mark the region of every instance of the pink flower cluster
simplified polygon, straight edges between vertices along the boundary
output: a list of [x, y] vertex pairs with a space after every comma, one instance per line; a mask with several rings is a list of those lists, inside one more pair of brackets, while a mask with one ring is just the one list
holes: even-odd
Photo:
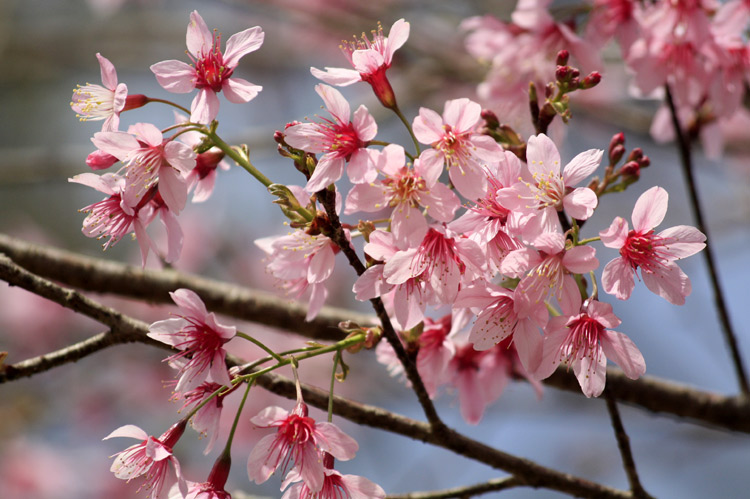
[[[101, 71], [102, 85], [87, 84], [74, 90], [71, 106], [81, 120], [104, 120], [102, 129], [91, 140], [98, 149], [88, 156], [86, 163], [93, 170], [107, 169], [119, 162], [121, 166], [117, 172], [98, 176], [92, 173], [84, 173], [69, 180], [94, 188], [109, 196], [80, 210], [88, 214], [83, 224], [83, 232], [87, 237], [107, 238], [104, 249], [114, 245], [127, 235], [134, 234], [138, 241], [144, 267], [150, 250], [159, 253], [146, 229], [158, 215], [167, 231], [167, 249], [161, 257], [170, 264], [179, 258], [183, 240], [182, 231], [176, 217], [185, 206], [189, 190], [194, 190], [193, 202], [201, 202], [209, 197], [224, 153], [214, 148], [196, 153], [201, 141], [190, 132], [185, 132], [184, 143], [177, 140], [180, 132], [168, 138], [152, 123], [136, 123], [123, 132], [118, 130], [122, 112], [143, 106], [153, 100], [143, 95], [128, 95], [127, 85], [118, 82], [114, 64], [97, 53]], [[151, 66], [158, 81], [167, 90], [179, 93], [200, 90], [193, 101], [191, 119], [193, 123], [208, 123], [215, 119], [219, 104], [216, 94], [223, 90], [230, 102], [243, 103], [255, 97], [262, 88], [232, 75], [240, 58], [259, 48], [263, 41], [263, 32], [258, 26], [229, 37], [225, 53], [220, 50], [220, 36], [213, 36], [198, 13], [193, 11], [187, 31], [187, 47], [195, 66], [176, 61], [165, 61]], [[180, 117], [177, 128], [189, 125]]]

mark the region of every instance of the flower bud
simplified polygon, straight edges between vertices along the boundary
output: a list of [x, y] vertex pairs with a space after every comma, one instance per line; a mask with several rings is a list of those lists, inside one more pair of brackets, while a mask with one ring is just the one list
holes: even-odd
[[600, 83], [602, 77], [600, 73], [596, 71], [594, 71], [584, 78], [584, 79], [579, 85], [579, 89], [587, 89], [592, 88]]
[[483, 109], [480, 116], [485, 121], [485, 125], [488, 129], [492, 130], [497, 129], [500, 125], [499, 120], [496, 115], [492, 110], [487, 109]]
[[623, 156], [626, 151], [624, 145], [620, 144], [616, 144], [614, 147], [610, 147], [609, 154], [609, 159], [610, 165], [616, 165], [620, 160]]
[[556, 65], [559, 66], [566, 66], [568, 62], [569, 58], [569, 53], [567, 50], [563, 49], [558, 52], [556, 59]]
[[638, 147], [639, 148], [634, 148], [630, 153], [627, 158], [627, 161], [638, 161], [643, 157], [643, 153], [642, 149]]
[[634, 161], [630, 161], [623, 165], [620, 172], [623, 177], [628, 178], [628, 177], [634, 180], [638, 179], [640, 175], [640, 166], [638, 162]]
[[85, 162], [91, 169], [95, 170], [99, 170], [108, 168], [118, 161], [119, 161], [116, 157], [104, 152], [100, 150], [96, 150], [88, 155]]
[[141, 107], [148, 103], [149, 99], [145, 95], [141, 94], [136, 94], [134, 95], [128, 95], [125, 102], [124, 106], [121, 112], [123, 112]]

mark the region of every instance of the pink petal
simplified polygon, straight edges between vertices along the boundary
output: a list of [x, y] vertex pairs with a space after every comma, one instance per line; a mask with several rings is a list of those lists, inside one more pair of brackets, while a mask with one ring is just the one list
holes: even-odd
[[436, 220], [440, 222], [447, 223], [452, 221], [456, 212], [461, 205], [460, 200], [452, 190], [442, 183], [436, 183], [431, 187], [429, 192], [420, 195], [420, 204], [426, 208], [428, 214]]
[[565, 251], [562, 261], [566, 269], [573, 273], [580, 274], [584, 274], [594, 270], [600, 265], [596, 256], [596, 249], [592, 246], [585, 246], [577, 246]]
[[351, 499], [384, 499], [386, 495], [385, 491], [378, 485], [363, 477], [355, 475], [342, 475], [341, 481], [348, 492]]
[[193, 169], [196, 163], [196, 154], [191, 147], [179, 142], [171, 141], [164, 145], [164, 154], [169, 165], [178, 170], [181, 174], [185, 175]]
[[187, 28], [186, 39], [186, 43], [188, 50], [193, 57], [200, 58], [204, 53], [208, 53], [213, 48], [213, 35], [200, 15], [197, 11], [193, 11], [190, 15], [190, 21]]
[[460, 133], [471, 131], [480, 119], [481, 107], [478, 103], [472, 101], [467, 98], [462, 98], [458, 99], [446, 101], [443, 116], [444, 122]]
[[439, 141], [442, 137], [444, 132], [443, 127], [443, 118], [436, 112], [427, 108], [420, 108], [418, 116], [413, 119], [413, 131], [419, 142], [426, 144], [432, 144]]
[[608, 294], [612, 294], [621, 300], [628, 300], [635, 286], [632, 267], [623, 258], [619, 257], [610, 261], [604, 268], [602, 274], [602, 287]]
[[332, 154], [326, 154], [321, 158], [316, 166], [314, 171], [305, 188], [305, 190], [311, 194], [320, 191], [341, 178], [345, 165], [345, 159], [336, 157]]
[[654, 186], [642, 194], [637, 201], [633, 210], [632, 216], [632, 220], [634, 228], [637, 232], [646, 232], [659, 225], [663, 220], [667, 210], [668, 202], [668, 192], [659, 186]]
[[473, 344], [476, 350], [481, 351], [490, 349], [513, 333], [512, 324], [501, 323], [495, 314], [495, 308], [486, 308], [477, 317], [468, 337], [468, 341]]
[[386, 262], [384, 270], [384, 276], [387, 282], [391, 284], [401, 284], [413, 277], [412, 268], [412, 264], [418, 248], [411, 248], [405, 251], [400, 251], [395, 254]]
[[426, 302], [423, 296], [423, 288], [412, 289], [407, 292], [407, 285], [401, 285], [396, 288], [394, 299], [394, 311], [398, 322], [403, 330], [407, 330], [412, 328], [424, 321], [424, 311], [426, 307]]
[[209, 370], [211, 377], [213, 381], [224, 386], [231, 386], [231, 380], [227, 370], [225, 357], [226, 353], [223, 349], [219, 349], [215, 354]]
[[477, 376], [465, 369], [460, 371], [455, 382], [457, 388], [459, 392], [460, 408], [461, 415], [467, 423], [474, 425], [478, 424], [481, 420], [486, 404], [483, 391], [481, 386], [476, 379]]
[[277, 447], [272, 447], [276, 435], [265, 435], [255, 446], [250, 453], [247, 466], [248, 476], [250, 480], [258, 484], [261, 484], [268, 480], [275, 471], [275, 467], [270, 465], [272, 454]]
[[141, 441], [147, 440], [149, 436], [145, 431], [138, 427], [134, 425], [125, 425], [118, 428], [102, 439], [104, 440], [112, 438], [121, 437], [134, 438]]
[[311, 66], [311, 74], [315, 77], [331, 85], [340, 86], [347, 86], [357, 82], [361, 81], [361, 76], [359, 72], [351, 69], [337, 68], [332, 68], [326, 67], [324, 72]]
[[167, 60], [152, 65], [149, 69], [154, 73], [159, 84], [166, 90], [173, 93], [186, 93], [190, 92], [194, 89], [197, 78], [195, 68], [181, 61], [175, 60]]
[[169, 263], [175, 263], [179, 258], [183, 244], [183, 233], [176, 216], [168, 209], [160, 209], [160, 218], [165, 227], [167, 234], [167, 254], [165, 257], [165, 261]]
[[307, 277], [308, 282], [313, 283], [319, 283], [325, 281], [332, 275], [335, 264], [335, 255], [330, 245], [326, 245], [315, 253], [310, 260], [310, 264], [308, 268]]
[[532, 175], [536, 174], [545, 176], [550, 173], [555, 174], [559, 174], [561, 169], [559, 152], [553, 141], [544, 134], [540, 134], [529, 138], [527, 146], [527, 162], [528, 168]]
[[493, 163], [503, 160], [504, 156], [502, 148], [495, 140], [488, 136], [480, 135], [472, 135], [470, 142], [472, 153], [482, 160]]
[[233, 103], [240, 104], [248, 102], [257, 96], [263, 87], [258, 85], [253, 84], [243, 79], [235, 77], [223, 80], [222, 89], [227, 100]]
[[466, 165], [462, 168], [454, 167], [449, 169], [449, 177], [459, 193], [468, 199], [473, 200], [477, 200], [482, 198], [486, 195], [487, 185], [487, 178], [483, 171], [479, 168], [472, 167]]
[[565, 247], [565, 238], [561, 232], [545, 232], [532, 241], [532, 245], [540, 251], [542, 251], [548, 255], [554, 255], [562, 252]]
[[612, 222], [609, 228], [599, 233], [601, 241], [606, 247], [618, 249], [622, 248], [624, 245], [629, 231], [629, 227], [627, 221], [621, 217], [616, 217]]
[[278, 406], [269, 406], [260, 411], [260, 412], [249, 420], [257, 427], [271, 427], [274, 423], [278, 423], [282, 422], [288, 418], [289, 412]]
[[428, 228], [427, 222], [419, 209], [413, 207], [407, 204], [400, 204], [394, 211], [391, 217], [391, 230], [394, 236], [396, 243], [403, 247], [416, 246], [420, 244], [427, 232]]
[[208, 124], [216, 118], [219, 108], [219, 101], [216, 92], [208, 88], [202, 88], [194, 98], [191, 107], [191, 115], [190, 120], [195, 123]]
[[410, 24], [402, 18], [394, 22], [389, 32], [387, 40], [386, 51], [384, 55], [387, 64], [391, 64], [393, 53], [402, 46], [408, 39], [410, 31]]
[[515, 250], [508, 254], [502, 263], [500, 269], [502, 273], [511, 277], [520, 277], [528, 270], [534, 267], [541, 262], [541, 258], [537, 252], [530, 248], [522, 248], [524, 249]]
[[383, 272], [384, 265], [375, 265], [368, 268], [357, 280], [353, 286], [353, 291], [357, 300], [362, 301], [368, 300], [383, 295], [393, 287], [384, 282], [382, 271]]
[[[550, 327], [547, 328], [547, 334], [543, 340], [543, 354], [536, 371], [529, 371], [535, 378], [540, 380], [549, 377], [554, 372], [561, 361], [561, 352], [562, 345], [568, 334], [567, 328], [565, 328], [563, 322], [563, 327], [558, 329]], [[561, 319], [554, 318], [550, 321], [550, 325], [561, 323]]]
[[353, 127], [357, 134], [360, 140], [366, 142], [374, 139], [377, 133], [377, 124], [375, 120], [364, 105], [360, 105], [353, 115], [352, 122]]
[[636, 379], [645, 374], [646, 368], [645, 361], [641, 353], [634, 343], [625, 334], [615, 331], [605, 330], [600, 336], [601, 345], [604, 352], [607, 357], [618, 365], [630, 379]]
[[641, 272], [644, 284], [654, 293], [664, 298], [671, 303], [675, 305], [684, 305], [686, 297], [692, 293], [692, 285], [687, 275], [674, 263], [669, 262], [662, 268], [654, 273]]
[[175, 169], [169, 167], [160, 169], [158, 186], [159, 192], [168, 208], [177, 215], [184, 207], [187, 200], [187, 183]]
[[241, 57], [260, 48], [264, 40], [264, 33], [261, 27], [256, 26], [234, 34], [227, 40], [223, 58], [224, 63], [227, 67], [232, 68], [236, 67]]
[[205, 322], [205, 318], [208, 316], [208, 312], [203, 301], [201, 299], [194, 291], [186, 288], [181, 288], [169, 293], [175, 304], [179, 307], [184, 315], [198, 319], [202, 322]]
[[351, 114], [349, 103], [338, 90], [330, 86], [322, 84], [316, 85], [315, 90], [322, 99], [326, 108], [339, 123], [345, 124], [349, 123]]
[[595, 171], [601, 162], [603, 151], [596, 149], [592, 149], [579, 154], [564, 167], [563, 174], [566, 187], [571, 187], [576, 185], [585, 179]]
[[358, 444], [354, 439], [345, 433], [334, 424], [326, 422], [321, 422], [315, 424], [315, 439], [320, 448], [330, 453], [337, 459], [344, 461], [352, 459], [355, 455], [358, 449]]
[[91, 140], [94, 145], [100, 150], [115, 157], [121, 161], [126, 161], [132, 151], [140, 149], [140, 145], [135, 137], [125, 132], [97, 132]]
[[564, 315], [577, 315], [580, 311], [582, 300], [579, 288], [574, 278], [571, 275], [567, 274], [563, 276], [563, 283], [558, 298], [561, 310]]
[[567, 214], [578, 220], [587, 220], [593, 213], [598, 204], [598, 198], [593, 190], [587, 187], [581, 187], [574, 190], [563, 198], [563, 206]]
[[374, 151], [363, 148], [359, 148], [351, 156], [347, 169], [347, 173], [350, 181], [355, 184], [371, 183], [375, 181], [377, 177], [377, 172], [371, 154]]
[[586, 397], [598, 397], [602, 393], [605, 386], [606, 378], [606, 358], [601, 349], [597, 349], [596, 354], [597, 358], [593, 360], [588, 356], [583, 358], [579, 361], [574, 363], [573, 370]]
[[383, 55], [374, 49], [361, 49], [353, 52], [351, 57], [353, 67], [361, 74], [371, 74], [376, 72], [380, 67], [385, 65], [385, 61]]
[[520, 360], [525, 370], [529, 373], [534, 373], [539, 367], [542, 361], [543, 349], [543, 337], [539, 334], [539, 330], [537, 326], [533, 324], [531, 320], [525, 319], [518, 321], [513, 337], [513, 343], [515, 346]]
[[668, 241], [664, 245], [670, 255], [670, 258], [679, 259], [688, 257], [700, 251], [705, 248], [706, 236], [696, 228], [691, 226], [680, 225], [666, 229], [659, 233], [659, 237], [663, 238]]
[[328, 296], [328, 292], [324, 284], [320, 283], [315, 283], [311, 285], [311, 290], [308, 305], [308, 310], [306, 314], [305, 321], [310, 322], [315, 318], [322, 308]]
[[108, 59], [104, 57], [99, 53], [97, 53], [96, 56], [99, 62], [100, 66], [101, 79], [104, 87], [110, 90], [115, 90], [118, 84], [117, 74], [114, 66]]
[[349, 215], [360, 211], [367, 212], [375, 212], [383, 209], [386, 201], [384, 190], [382, 186], [366, 183], [354, 185], [347, 195], [344, 212], [344, 214]]

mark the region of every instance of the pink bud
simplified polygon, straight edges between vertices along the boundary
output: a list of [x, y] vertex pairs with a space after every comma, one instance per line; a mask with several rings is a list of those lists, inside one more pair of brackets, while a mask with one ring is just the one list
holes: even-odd
[[149, 102], [149, 98], [142, 94], [137, 94], [133, 95], [128, 95], [126, 98], [125, 104], [122, 110], [122, 112], [134, 109], [139, 108], [145, 105]]
[[99, 170], [108, 168], [118, 161], [116, 157], [104, 152], [100, 150], [98, 150], [89, 154], [86, 159], [86, 163], [91, 169], [95, 170]]
[[566, 66], [568, 62], [569, 58], [569, 53], [567, 50], [563, 49], [557, 53], [556, 64], [558, 66]]

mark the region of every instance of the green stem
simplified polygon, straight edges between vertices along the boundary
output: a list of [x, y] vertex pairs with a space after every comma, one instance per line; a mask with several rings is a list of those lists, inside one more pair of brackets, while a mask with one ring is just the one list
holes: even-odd
[[578, 246], [601, 240], [600, 239], [600, 237], [596, 236], [598, 237], [594, 237], [586, 239], [579, 240], [577, 244]]
[[328, 404], [328, 417], [327, 421], [332, 423], [333, 408], [333, 404], [334, 390], [336, 375], [336, 371], [341, 354], [341, 350], [338, 350], [334, 356], [333, 362], [333, 366], [331, 378], [330, 388]]
[[236, 335], [249, 341], [261, 348], [278, 362], [281, 362], [283, 359], [271, 349], [258, 340], [244, 333], [237, 331]]
[[153, 98], [147, 97], [146, 101], [147, 103], [154, 102], [166, 104], [176, 108], [180, 110], [189, 115], [191, 115], [191, 111], [173, 102], [166, 100], [157, 98]]
[[241, 414], [248, 395], [249, 391], [253, 384], [252, 382], [248, 382], [247, 387], [236, 413], [224, 451], [224, 452], [228, 454], [232, 444], [233, 439], [239, 420]]
[[419, 156], [421, 152], [419, 142], [416, 137], [410, 124], [406, 118], [402, 113], [398, 107], [393, 108], [393, 110], [402, 122], [406, 127], [414, 143], [416, 151], [416, 155], [414, 156]]
[[258, 170], [254, 166], [244, 154], [241, 154], [235, 149], [225, 142], [214, 132], [208, 131], [206, 134], [213, 142], [215, 146], [219, 148], [237, 164], [246, 170], [266, 187], [268, 187], [273, 183], [264, 175]]

